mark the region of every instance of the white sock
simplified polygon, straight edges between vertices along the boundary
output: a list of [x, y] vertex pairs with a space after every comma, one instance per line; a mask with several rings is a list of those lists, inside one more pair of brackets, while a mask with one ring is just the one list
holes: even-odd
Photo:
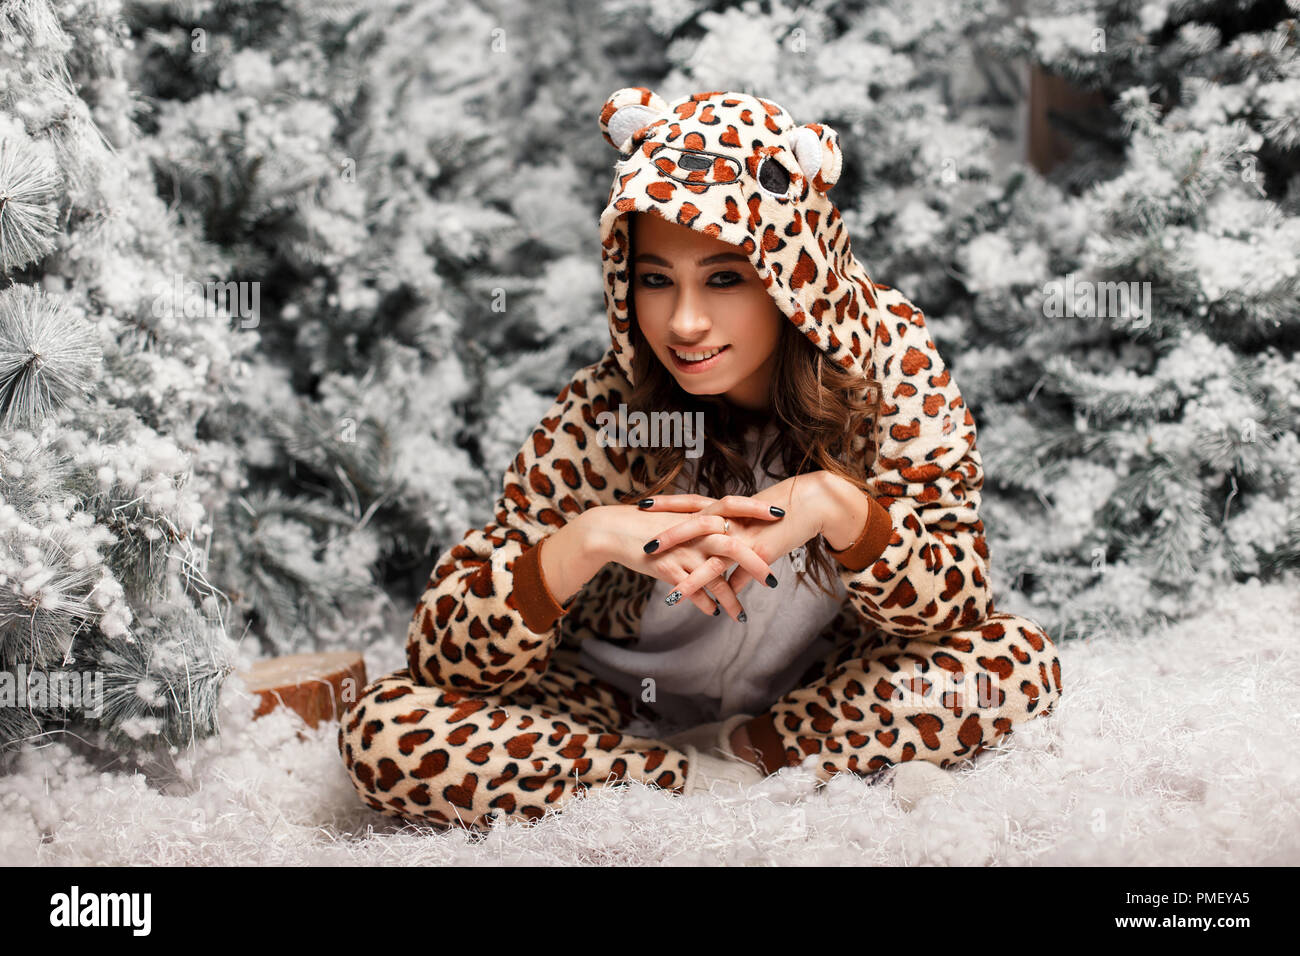
[[683, 794], [709, 791], [716, 786], [719, 791], [731, 793], [760, 781], [766, 777], [760, 768], [743, 760], [730, 749], [730, 737], [736, 727], [753, 718], [751, 714], [737, 713], [722, 720], [694, 727], [667, 738], [667, 742], [686, 753], [689, 763]]
[[950, 772], [931, 762], [919, 759], [913, 759], [896, 765], [891, 779], [891, 783], [896, 800], [904, 810], [911, 811], [921, 799], [932, 794], [946, 792], [956, 787], [957, 783]]
[[720, 757], [702, 751], [688, 744], [685, 749], [689, 762], [683, 794], [688, 795], [700, 792], [712, 792], [733, 794], [763, 780], [765, 776], [759, 768], [731, 754]]

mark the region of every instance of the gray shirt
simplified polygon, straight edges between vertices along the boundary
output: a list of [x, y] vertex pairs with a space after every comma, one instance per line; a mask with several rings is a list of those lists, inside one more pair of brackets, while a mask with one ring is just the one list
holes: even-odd
[[[688, 599], [667, 607], [665, 599], [674, 586], [657, 579], [643, 614], [639, 639], [626, 645], [587, 639], [580, 649], [580, 662], [594, 674], [650, 705], [665, 721], [686, 726], [723, 719], [736, 713], [760, 714], [793, 687], [811, 662], [833, 650], [831, 643], [817, 637], [838, 613], [848, 593], [837, 575], [833, 577], [834, 598], [824, 594], [804, 575], [794, 570], [788, 553], [770, 563], [779, 583], [775, 589], [754, 580], [738, 594], [748, 621], [741, 625], [725, 613], [707, 617]], [[747, 445], [759, 490], [775, 483], [758, 463], [758, 452], [776, 431], [770, 424], [760, 433], [750, 430]], [[674, 491], [684, 488], [680, 475]], [[773, 471], [780, 471], [780, 461], [773, 462]]]

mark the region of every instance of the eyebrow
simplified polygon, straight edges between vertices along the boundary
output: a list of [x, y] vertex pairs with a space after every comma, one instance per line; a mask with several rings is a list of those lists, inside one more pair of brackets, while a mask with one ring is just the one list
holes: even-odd
[[[696, 266], [704, 266], [726, 262], [738, 261], [747, 263], [751, 261], [742, 254], [725, 252], [717, 254], [696, 261]], [[645, 253], [636, 256], [634, 261], [638, 263], [642, 262], [671, 268], [673, 264], [653, 254]]]

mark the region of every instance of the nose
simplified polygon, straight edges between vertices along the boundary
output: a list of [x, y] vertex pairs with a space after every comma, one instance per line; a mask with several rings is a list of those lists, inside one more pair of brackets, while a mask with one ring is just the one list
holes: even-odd
[[701, 300], [689, 289], [688, 284], [683, 284], [675, 302], [669, 329], [678, 340], [686, 342], [695, 341], [707, 334], [711, 321]]

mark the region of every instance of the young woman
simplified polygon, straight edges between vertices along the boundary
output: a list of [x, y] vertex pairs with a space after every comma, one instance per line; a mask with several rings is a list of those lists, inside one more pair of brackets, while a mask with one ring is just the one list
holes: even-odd
[[[341, 722], [338, 748], [362, 800], [377, 811], [418, 821], [480, 827], [494, 814], [534, 820], [586, 789], [634, 779], [684, 793], [754, 783], [784, 767], [806, 762], [820, 778], [888, 769], [935, 775], [1009, 735], [1016, 722], [1049, 714], [1062, 689], [1056, 647], [1033, 621], [993, 609], [988, 552], [978, 511], [983, 477], [973, 418], [929, 336], [922, 314], [894, 289], [872, 282], [854, 257], [839, 213], [827, 195], [842, 166], [837, 136], [824, 124], [797, 125], [773, 102], [741, 93], [700, 93], [669, 104], [648, 89], [626, 88], [610, 96], [599, 117], [603, 136], [621, 155], [600, 229], [611, 348], [600, 361], [577, 372], [508, 467], [493, 523], [470, 532], [439, 559], [408, 630], [408, 667], [366, 686]], [[667, 737], [629, 733], [635, 719], [679, 728]]]

